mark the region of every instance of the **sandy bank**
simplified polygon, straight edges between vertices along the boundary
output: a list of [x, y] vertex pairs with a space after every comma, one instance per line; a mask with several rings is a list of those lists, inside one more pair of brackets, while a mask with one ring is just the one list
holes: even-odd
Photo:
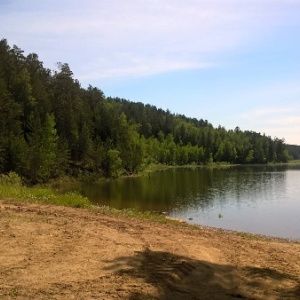
[[77, 209], [54, 206], [47, 206], [6, 201], [0, 201], [0, 299], [181, 299], [300, 299], [300, 244], [283, 242], [272, 240], [259, 240], [229, 232], [205, 228], [197, 228], [183, 224], [176, 225], [103, 214], [93, 210]]

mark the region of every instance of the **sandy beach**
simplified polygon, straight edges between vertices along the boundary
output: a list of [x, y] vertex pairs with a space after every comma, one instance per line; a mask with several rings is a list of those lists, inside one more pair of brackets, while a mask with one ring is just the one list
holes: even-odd
[[0, 200], [0, 299], [179, 299], [300, 299], [300, 244], [276, 239], [264, 239], [245, 234], [172, 222], [167, 223], [105, 214], [93, 209], [80, 209]]

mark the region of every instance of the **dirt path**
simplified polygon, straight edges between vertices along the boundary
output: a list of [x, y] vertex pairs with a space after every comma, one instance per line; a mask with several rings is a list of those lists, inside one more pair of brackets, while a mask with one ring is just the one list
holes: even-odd
[[196, 228], [185, 225], [163, 224], [151, 221], [104, 215], [96, 211], [0, 201], [0, 299], [176, 299], [300, 299], [300, 244], [250, 239], [228, 232], [204, 228]]

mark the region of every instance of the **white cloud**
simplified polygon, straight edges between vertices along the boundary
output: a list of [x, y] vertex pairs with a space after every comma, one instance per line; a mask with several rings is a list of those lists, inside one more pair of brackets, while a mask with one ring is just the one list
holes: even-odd
[[248, 93], [247, 97], [243, 98], [243, 103], [247, 103], [249, 105], [243, 107], [244, 111], [239, 113], [238, 120], [238, 124], [244, 124], [240, 127], [248, 127], [243, 129], [249, 129], [269, 135], [273, 137], [284, 138], [288, 144], [300, 144], [300, 93], [300, 78], [289, 81], [273, 82], [268, 85], [257, 88]]
[[300, 138], [300, 105], [285, 106], [284, 102], [281, 106], [277, 105], [274, 107], [262, 107], [248, 112], [243, 114], [241, 119], [243, 124], [247, 124], [251, 130], [255, 130], [264, 133], [273, 137], [284, 138], [288, 144], [299, 144]]
[[[7, 38], [10, 45], [16, 44], [27, 52], [37, 52], [46, 67], [54, 68], [57, 61], [68, 62], [75, 76], [84, 85], [91, 83], [98, 86], [105, 81], [112, 83], [119, 79], [152, 75], [165, 72], [222, 67], [230, 62], [223, 58], [237, 55], [241, 52], [256, 52], [270, 35], [282, 34], [285, 28], [299, 27], [300, 23], [300, 2], [296, 0], [253, 0], [249, 1], [235, 0], [112, 0], [108, 1], [98, 0], [75, 1], [71, 0], [12, 0], [0, 2], [0, 26], [3, 38]], [[210, 94], [201, 94], [201, 98], [210, 99], [212, 104], [201, 103], [199, 114], [210, 121], [214, 120], [226, 126], [221, 119], [223, 115], [230, 119], [228, 124], [262, 132], [272, 136], [285, 137], [287, 142], [300, 144], [299, 114], [300, 83], [297, 77], [294, 81], [284, 82], [279, 75], [276, 83], [270, 78], [263, 81], [252, 79], [253, 86], [249, 87], [252, 83], [224, 88], [224, 96], [209, 89]]]
[[76, 77], [89, 78], [97, 76], [101, 79], [105, 77], [137, 76], [184, 69], [204, 68], [218, 64], [217, 54], [250, 45], [251, 41], [260, 39], [279, 24], [285, 24], [298, 22], [295, 16], [295, 12], [299, 7], [299, 1], [282, 1], [256, 0], [252, 1], [228, 0], [200, 1], [135, 0], [121, 1], [117, 0], [103, 1], [90, 0], [84, 1], [57, 0], [39, 1], [27, 0], [25, 1], [12, 1], [12, 5], [7, 8], [0, 14], [1, 18], [0, 25], [9, 41], [11, 37], [15, 43], [26, 50], [37, 52], [50, 67], [57, 61], [69, 62]]

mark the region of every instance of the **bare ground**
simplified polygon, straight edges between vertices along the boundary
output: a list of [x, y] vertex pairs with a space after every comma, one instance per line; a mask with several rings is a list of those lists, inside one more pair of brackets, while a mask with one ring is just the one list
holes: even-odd
[[0, 201], [0, 299], [181, 299], [300, 299], [300, 244], [273, 240], [252, 239], [247, 235], [243, 237], [233, 232], [204, 228], [196, 228], [188, 225], [164, 224], [157, 222], [102, 214], [95, 210], [75, 209], [62, 207], [20, 203], [11, 201]]

